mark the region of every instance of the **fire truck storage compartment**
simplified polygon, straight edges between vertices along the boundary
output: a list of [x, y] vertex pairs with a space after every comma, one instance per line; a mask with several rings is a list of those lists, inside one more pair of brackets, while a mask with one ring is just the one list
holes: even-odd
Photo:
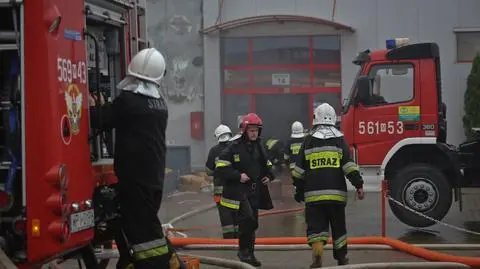
[[0, 230], [0, 244], [8, 246], [8, 254], [15, 253], [14, 259], [24, 259], [23, 250], [25, 249], [24, 226], [22, 226], [23, 221], [22, 186], [22, 173], [21, 169], [22, 165], [21, 146], [21, 104], [20, 83], [21, 67], [20, 54], [18, 50], [20, 40], [20, 17], [19, 8], [16, 9], [15, 18], [18, 23], [14, 23], [14, 16], [12, 7], [0, 7], [0, 113], [1, 117], [0, 122]]
[[[11, 7], [0, 7], [0, 86], [0, 113], [1, 117], [0, 124], [0, 212], [5, 211], [9, 211], [4, 207], [7, 197], [4, 197], [4, 191], [12, 192], [13, 196], [20, 203], [15, 203], [15, 207], [21, 208], [21, 185], [19, 167], [21, 167], [21, 143], [20, 116], [21, 106], [20, 83], [20, 68], [19, 53], [17, 43], [17, 36], [16, 32], [20, 30], [19, 13], [17, 10], [16, 16], [17, 22], [15, 26]], [[19, 212], [13, 212], [16, 216]]]

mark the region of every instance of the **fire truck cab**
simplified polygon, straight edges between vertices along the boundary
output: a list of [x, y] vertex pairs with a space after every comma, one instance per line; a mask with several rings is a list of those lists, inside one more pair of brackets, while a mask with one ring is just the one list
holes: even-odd
[[[366, 183], [364, 188], [379, 191], [381, 180], [388, 180], [389, 195], [407, 207], [437, 220], [441, 220], [449, 211], [454, 197], [461, 202], [460, 187], [465, 186], [462, 167], [457, 148], [446, 143], [446, 108], [442, 100], [439, 47], [436, 43], [424, 43], [410, 44], [407, 38], [399, 38], [386, 41], [387, 49], [374, 51], [367, 50], [358, 54], [353, 63], [360, 67], [348, 98], [344, 101], [341, 126], [355, 159], [358, 163]], [[414, 213], [390, 201], [390, 207], [397, 218], [405, 224], [415, 227], [426, 227], [436, 223]]]
[[110, 100], [116, 96], [115, 85], [121, 79], [132, 56], [140, 50], [147, 47], [145, 10], [146, 0], [125, 1], [121, 0], [0, 0], [0, 210], [0, 247], [9, 259], [19, 268], [36, 268], [50, 260], [78, 252], [82, 254], [88, 268], [97, 268], [92, 245], [112, 238], [98, 238], [105, 234], [105, 224], [115, 219], [114, 190], [110, 185], [113, 181], [105, 180], [105, 172], [111, 168], [112, 145], [113, 135], [90, 130], [89, 115], [89, 95], [104, 95]]

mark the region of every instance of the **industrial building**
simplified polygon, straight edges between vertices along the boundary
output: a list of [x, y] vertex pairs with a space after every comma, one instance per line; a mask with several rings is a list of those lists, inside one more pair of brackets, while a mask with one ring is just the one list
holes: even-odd
[[342, 98], [348, 94], [358, 67], [352, 64], [353, 57], [361, 50], [385, 48], [385, 40], [398, 37], [407, 37], [413, 42], [436, 42], [440, 45], [443, 96], [448, 108], [448, 143], [457, 144], [464, 140], [462, 119], [463, 111], [463, 96], [473, 57], [480, 49], [480, 1], [476, 0], [309, 0], [147, 0], [148, 37], [152, 45], [164, 53], [168, 61], [168, 71], [163, 90], [168, 100], [170, 121], [168, 127], [169, 167], [189, 170], [203, 167], [208, 149], [216, 143], [212, 132], [219, 123], [228, 124], [235, 133], [237, 129], [237, 117], [249, 112], [257, 112], [264, 120], [264, 135], [287, 139], [292, 121], [301, 120], [306, 127], [310, 126], [314, 105], [320, 102], [329, 102], [340, 112]]

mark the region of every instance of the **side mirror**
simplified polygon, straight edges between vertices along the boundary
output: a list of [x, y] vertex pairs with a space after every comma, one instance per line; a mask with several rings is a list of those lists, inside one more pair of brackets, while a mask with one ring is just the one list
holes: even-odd
[[370, 78], [367, 76], [360, 76], [357, 81], [357, 94], [356, 99], [361, 102], [363, 103], [368, 102], [371, 96], [371, 89]]

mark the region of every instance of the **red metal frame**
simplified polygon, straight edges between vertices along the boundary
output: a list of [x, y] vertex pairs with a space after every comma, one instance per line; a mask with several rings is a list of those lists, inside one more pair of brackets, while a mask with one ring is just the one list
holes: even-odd
[[[313, 39], [312, 35], [309, 39], [309, 64], [284, 64], [262, 65], [255, 65], [253, 61], [253, 38], [248, 38], [248, 65], [228, 66], [223, 66], [223, 70], [236, 70], [249, 71], [249, 86], [247, 89], [237, 88], [223, 88], [222, 94], [243, 94], [250, 95], [250, 111], [255, 112], [255, 106], [256, 100], [255, 95], [260, 94], [309, 94], [309, 104], [310, 123], [313, 119], [313, 109], [312, 105], [314, 100], [314, 95], [318, 93], [337, 93], [341, 92], [341, 87], [316, 87], [314, 84], [315, 74], [315, 70], [320, 70], [341, 71], [341, 64], [315, 64], [313, 57]], [[253, 71], [264, 70], [277, 70], [280, 69], [303, 69], [308, 70], [309, 73], [310, 87], [263, 87], [255, 88], [254, 77]], [[222, 105], [222, 111], [224, 109]]]
[[[224, 66], [223, 69], [226, 70], [235, 70], [248, 71], [265, 70], [288, 69], [306, 69], [319, 70], [340, 71], [342, 65], [338, 64], [318, 64], [310, 63], [308, 64], [284, 64], [262, 65], [252, 65], [254, 64], [239, 66]], [[313, 56], [313, 50], [310, 55]], [[314, 61], [311, 58], [310, 61]]]
[[275, 94], [273, 93], [282, 94], [288, 94], [290, 93], [295, 94], [299, 94], [303, 93], [305, 94], [328, 93], [338, 93], [341, 91], [340, 87], [301, 87], [289, 88], [286, 90], [284, 90], [288, 88], [277, 87], [271, 88], [264, 88], [242, 89], [224, 89], [223, 92], [225, 94]]

